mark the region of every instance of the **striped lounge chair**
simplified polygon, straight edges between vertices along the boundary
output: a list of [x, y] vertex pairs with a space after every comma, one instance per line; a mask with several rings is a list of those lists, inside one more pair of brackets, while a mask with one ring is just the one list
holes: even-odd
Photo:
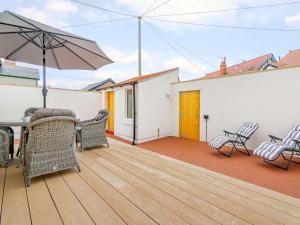
[[[250, 156], [250, 153], [246, 146], [246, 143], [257, 129], [259, 127], [258, 123], [250, 122], [245, 122], [242, 127], [240, 127], [238, 131], [234, 133], [224, 130], [225, 135], [220, 135], [214, 138], [209, 142], [209, 146], [216, 150], [217, 150], [222, 154], [228, 157], [232, 155], [233, 151], [236, 150], [241, 152], [249, 156]], [[227, 144], [231, 144], [232, 148], [230, 152], [226, 153], [221, 151], [222, 147], [226, 145]], [[246, 150], [244, 151], [240, 150], [237, 148], [238, 146], [242, 147]]]
[[[300, 124], [294, 126], [291, 131], [287, 133], [287, 134], [283, 139], [270, 135], [268, 136], [272, 139], [268, 142], [263, 142], [258, 148], [254, 150], [253, 154], [260, 157], [264, 159], [264, 162], [271, 164], [275, 166], [283, 169], [288, 170], [289, 167], [291, 162], [298, 163], [299, 165], [300, 161], [297, 162], [292, 160], [293, 156], [297, 155], [300, 156]], [[286, 160], [288, 161], [286, 165], [284, 166], [272, 163], [272, 161], [275, 161], [280, 155]], [[285, 154], [288, 153], [290, 154]]]

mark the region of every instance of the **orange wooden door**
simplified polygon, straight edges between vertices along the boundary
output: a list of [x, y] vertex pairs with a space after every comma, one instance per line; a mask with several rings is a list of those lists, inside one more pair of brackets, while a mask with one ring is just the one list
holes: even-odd
[[182, 92], [180, 93], [179, 114], [179, 133], [180, 137], [195, 140], [199, 140], [200, 138], [200, 92], [198, 91], [189, 91], [187, 92]]
[[108, 91], [110, 92], [106, 92], [107, 105], [107, 109], [110, 113], [110, 116], [108, 120], [108, 131], [112, 133], [114, 132], [114, 91]]

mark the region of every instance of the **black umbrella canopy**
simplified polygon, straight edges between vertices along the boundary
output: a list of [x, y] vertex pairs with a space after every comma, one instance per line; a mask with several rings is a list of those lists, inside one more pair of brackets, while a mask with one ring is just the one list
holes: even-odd
[[0, 57], [11, 60], [43, 66], [43, 85], [44, 107], [46, 107], [46, 97], [47, 93], [46, 84], [46, 67], [61, 69], [71, 69], [96, 70], [101, 67], [112, 62], [104, 52], [99, 47], [96, 42], [64, 31], [30, 19], [8, 11], [5, 11], [0, 14]]

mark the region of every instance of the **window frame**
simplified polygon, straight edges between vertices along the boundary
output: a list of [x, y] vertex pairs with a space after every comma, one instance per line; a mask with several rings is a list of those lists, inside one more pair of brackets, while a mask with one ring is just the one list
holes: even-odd
[[[134, 115], [133, 108], [133, 89], [131, 88], [126, 88], [125, 91], [125, 118], [129, 120], [133, 120], [133, 113]], [[128, 112], [128, 92], [131, 91], [131, 109], [132, 107], [131, 112], [131, 117], [127, 116], [129, 115]]]

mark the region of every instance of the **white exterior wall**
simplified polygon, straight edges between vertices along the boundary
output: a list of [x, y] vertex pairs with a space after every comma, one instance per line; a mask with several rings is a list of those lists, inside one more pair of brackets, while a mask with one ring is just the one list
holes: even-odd
[[[171, 83], [178, 82], [178, 70], [177, 70], [152, 78], [139, 82], [136, 86], [136, 142], [139, 143], [155, 139], [157, 138], [157, 129], [160, 128], [160, 137], [171, 135], [171, 127], [170, 122], [171, 114], [170, 116], [171, 103], [170, 99]], [[103, 99], [102, 108], [106, 108], [105, 92], [110, 91], [115, 91], [114, 106], [114, 134], [131, 142], [133, 138], [133, 119], [126, 119], [126, 89], [131, 88], [132, 90], [132, 85], [127, 85], [122, 87], [118, 87], [104, 91], [102, 91]]]
[[253, 73], [206, 80], [198, 80], [187, 82], [172, 84], [172, 135], [179, 136], [179, 91], [200, 90], [200, 140], [205, 142], [205, 121], [202, 115], [209, 114], [208, 127], [208, 140], [217, 135], [222, 134], [223, 129], [231, 131], [235, 131], [241, 126], [244, 121], [251, 121], [258, 122], [260, 126], [249, 142], [249, 146], [253, 148], [257, 147], [260, 143], [268, 139], [268, 134], [272, 134], [281, 137], [289, 131], [294, 124], [300, 124], [300, 103], [299, 99], [300, 93], [300, 67], [292, 68], [271, 70]]
[[[117, 87], [113, 89], [102, 90], [100, 93], [102, 94], [102, 106], [101, 104], [102, 109], [107, 109], [107, 105], [106, 92], [113, 91], [114, 91], [114, 135], [130, 141], [132, 141], [133, 137], [133, 120], [131, 119], [127, 119], [126, 116], [126, 90], [128, 89], [132, 89], [132, 85], [128, 85], [121, 87]], [[136, 98], [136, 106], [138, 103], [137, 96]], [[138, 92], [138, 88], [136, 85], [136, 93]]]
[[137, 120], [137, 143], [153, 140], [158, 138], [158, 128], [160, 137], [171, 136], [171, 99], [170, 95], [171, 89], [171, 83], [178, 82], [178, 70], [174, 71], [139, 83], [138, 89]]
[[[25, 109], [32, 107], [41, 107], [43, 103], [42, 92], [42, 88], [40, 87], [17, 86], [9, 85], [0, 85], [0, 121], [12, 121], [19, 120], [24, 114]], [[47, 99], [47, 108], [61, 108], [70, 109], [74, 111], [79, 119], [83, 120], [93, 118], [97, 113], [101, 107], [101, 102], [102, 100], [101, 93], [97, 92], [91, 92], [71, 90], [49, 88]]]
[[0, 84], [4, 84], [17, 85], [32, 86], [36, 86], [37, 84], [37, 80], [31, 79], [22, 78], [18, 77], [13, 77], [0, 75]]

